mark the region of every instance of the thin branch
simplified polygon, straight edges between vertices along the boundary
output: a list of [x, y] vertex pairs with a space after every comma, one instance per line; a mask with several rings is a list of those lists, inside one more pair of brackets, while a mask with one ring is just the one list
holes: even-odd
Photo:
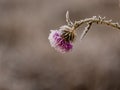
[[99, 24], [103, 24], [111, 26], [120, 30], [120, 25], [118, 23], [114, 23], [110, 22], [113, 20], [105, 20], [105, 16], [104, 18], [99, 17], [101, 16], [98, 17], [94, 16], [91, 18], [87, 18], [83, 20], [77, 21], [76, 21], [74, 25], [75, 29], [82, 25], [82, 24], [90, 22]]
[[90, 28], [92, 24], [92, 22], [88, 22], [90, 23], [86, 23], [89, 25], [85, 27], [85, 29], [81, 35], [80, 40], [82, 40], [86, 35], [90, 29]]

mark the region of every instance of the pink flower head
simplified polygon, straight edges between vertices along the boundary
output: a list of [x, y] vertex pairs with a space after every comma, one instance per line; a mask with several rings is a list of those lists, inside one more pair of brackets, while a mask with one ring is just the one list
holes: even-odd
[[[61, 28], [59, 29], [61, 30], [51, 30], [51, 33], [50, 33], [48, 38], [52, 47], [53, 47], [58, 51], [64, 53], [70, 51], [73, 47], [72, 42], [70, 41], [66, 41], [65, 38], [62, 37], [62, 33], [63, 35]], [[64, 27], [64, 26], [63, 25], [63, 27]], [[66, 27], [66, 26], [65, 25], [65, 27]]]

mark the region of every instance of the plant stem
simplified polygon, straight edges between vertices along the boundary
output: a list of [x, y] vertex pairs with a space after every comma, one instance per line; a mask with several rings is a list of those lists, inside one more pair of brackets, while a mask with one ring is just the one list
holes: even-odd
[[101, 18], [100, 16], [98, 17], [94, 16], [91, 18], [87, 18], [83, 20], [77, 21], [75, 21], [74, 25], [72, 26], [76, 29], [83, 24], [88, 23], [90, 22], [99, 24], [103, 24], [111, 26], [120, 30], [120, 25], [118, 23], [114, 23], [110, 22], [113, 20], [105, 20], [105, 18]]

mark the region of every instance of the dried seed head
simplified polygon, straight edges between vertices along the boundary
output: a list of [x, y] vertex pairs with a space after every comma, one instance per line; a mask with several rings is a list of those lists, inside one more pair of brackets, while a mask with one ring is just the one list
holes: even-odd
[[68, 25], [63, 25], [65, 26], [60, 27], [60, 29], [62, 33], [61, 37], [64, 38], [65, 41], [68, 42], [73, 42], [75, 40], [76, 34], [74, 30], [70, 27], [66, 26]]

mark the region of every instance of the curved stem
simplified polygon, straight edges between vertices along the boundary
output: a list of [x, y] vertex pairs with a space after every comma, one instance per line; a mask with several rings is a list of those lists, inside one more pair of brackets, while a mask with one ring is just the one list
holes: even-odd
[[77, 21], [76, 20], [73, 26], [75, 27], [75, 29], [82, 25], [82, 24], [91, 22], [94, 23], [101, 24], [105, 24], [111, 26], [115, 28], [120, 29], [120, 25], [118, 23], [114, 23], [110, 22], [113, 20], [105, 20], [105, 16], [104, 18], [99, 17], [101, 16], [98, 17], [94, 16], [91, 18], [87, 18], [83, 20]]

